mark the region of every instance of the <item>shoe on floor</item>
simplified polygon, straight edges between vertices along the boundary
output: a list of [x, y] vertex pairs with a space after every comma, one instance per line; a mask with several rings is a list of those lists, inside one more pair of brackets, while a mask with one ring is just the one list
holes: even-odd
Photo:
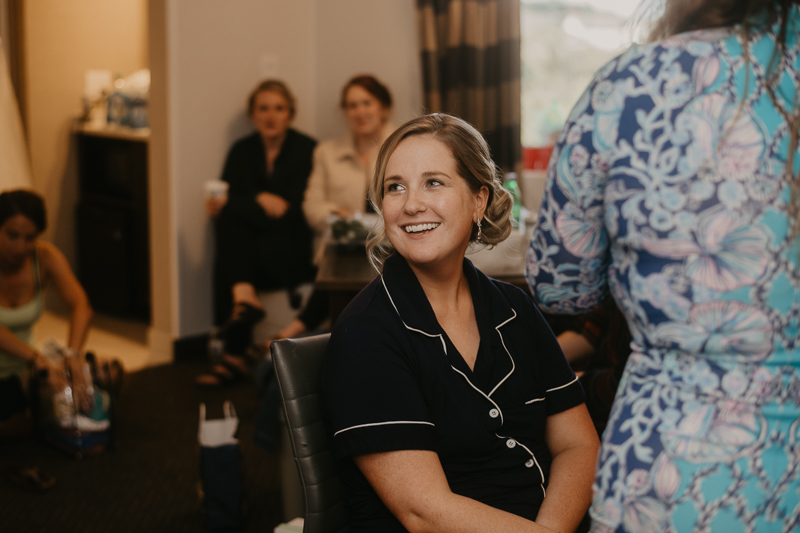
[[55, 483], [55, 478], [50, 474], [46, 472], [36, 465], [32, 467], [12, 467], [7, 470], [7, 475], [18, 487], [34, 492], [43, 492], [51, 488]]
[[200, 375], [196, 379], [197, 386], [208, 389], [223, 389], [243, 381], [251, 377], [251, 372], [248, 360], [243, 356], [231, 354], [224, 354], [221, 362], [213, 367], [210, 373]]
[[220, 327], [218, 335], [225, 342], [225, 352], [233, 354], [242, 354], [252, 342], [252, 334], [254, 326], [266, 316], [266, 311], [263, 309], [244, 302], [241, 302], [234, 305], [234, 309], [231, 317], [225, 324]]

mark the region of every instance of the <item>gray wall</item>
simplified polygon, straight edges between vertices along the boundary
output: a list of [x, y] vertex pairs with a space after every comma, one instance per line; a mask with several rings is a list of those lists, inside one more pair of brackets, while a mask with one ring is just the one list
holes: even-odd
[[229, 145], [251, 129], [244, 110], [246, 96], [257, 82], [269, 74], [287, 81], [299, 101], [295, 127], [321, 140], [346, 131], [338, 102], [341, 85], [354, 74], [373, 73], [391, 88], [396, 101], [394, 119], [398, 123], [422, 113], [422, 92], [414, 0], [168, 0], [149, 4], [165, 10], [167, 33], [164, 45], [167, 61], [167, 120], [169, 124], [168, 174], [172, 179], [170, 211], [163, 216], [164, 224], [174, 230], [172, 261], [176, 278], [172, 295], [173, 336], [186, 336], [206, 331], [211, 323], [211, 274], [213, 247], [211, 227], [203, 209], [203, 182], [219, 177]]

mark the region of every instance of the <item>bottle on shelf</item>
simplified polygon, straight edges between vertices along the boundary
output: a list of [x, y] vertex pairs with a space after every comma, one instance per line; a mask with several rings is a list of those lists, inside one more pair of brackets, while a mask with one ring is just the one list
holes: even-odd
[[222, 361], [224, 350], [224, 339], [220, 336], [218, 328], [214, 327], [210, 332], [208, 346], [208, 351], [209, 363], [213, 366], [221, 363]]

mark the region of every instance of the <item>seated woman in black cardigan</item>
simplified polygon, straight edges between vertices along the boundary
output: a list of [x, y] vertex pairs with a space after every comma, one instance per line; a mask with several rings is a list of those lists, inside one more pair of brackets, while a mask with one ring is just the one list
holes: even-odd
[[248, 100], [248, 113], [257, 131], [237, 141], [228, 154], [221, 179], [229, 184], [228, 197], [206, 199], [206, 210], [216, 221], [216, 249], [214, 269], [214, 320], [225, 343], [225, 354], [221, 365], [214, 367], [212, 374], [200, 376], [197, 384], [211, 387], [227, 384], [246, 374], [249, 369], [243, 354], [251, 343], [253, 325], [266, 315], [257, 295], [257, 290], [292, 289], [303, 282], [312, 281], [315, 273], [311, 258], [313, 233], [308, 226], [302, 211], [302, 202], [311, 168], [316, 141], [290, 127], [296, 111], [295, 100], [285, 83], [275, 80], [265, 80], [254, 89]]
[[488, 145], [470, 124], [448, 115], [434, 114], [411, 120], [392, 134], [381, 148], [370, 195], [383, 223], [367, 247], [380, 273], [344, 310], [332, 332], [322, 378], [324, 415], [345, 489], [352, 531], [521, 532], [574, 531], [589, 507], [598, 440], [586, 409], [582, 389], [559, 348], [558, 342], [528, 294], [511, 285], [490, 279], [474, 267], [464, 254], [472, 243], [497, 244], [509, 235], [511, 200], [490, 157]]

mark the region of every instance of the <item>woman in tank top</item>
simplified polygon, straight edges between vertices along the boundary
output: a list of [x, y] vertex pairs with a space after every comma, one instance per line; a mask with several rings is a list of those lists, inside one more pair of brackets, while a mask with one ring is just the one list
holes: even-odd
[[71, 270], [65, 257], [54, 245], [37, 239], [46, 228], [46, 215], [44, 203], [40, 196], [28, 190], [13, 190], [0, 194], [0, 437], [8, 426], [19, 427], [20, 421], [29, 421], [30, 416], [23, 385], [29, 371], [48, 370], [49, 380], [60, 380], [61, 372], [52, 371], [51, 363], [32, 346], [32, 327], [43, 311], [43, 292], [45, 287], [53, 285], [71, 312], [67, 351], [78, 354], [85, 341], [92, 315], [92, 310], [85, 292]]

